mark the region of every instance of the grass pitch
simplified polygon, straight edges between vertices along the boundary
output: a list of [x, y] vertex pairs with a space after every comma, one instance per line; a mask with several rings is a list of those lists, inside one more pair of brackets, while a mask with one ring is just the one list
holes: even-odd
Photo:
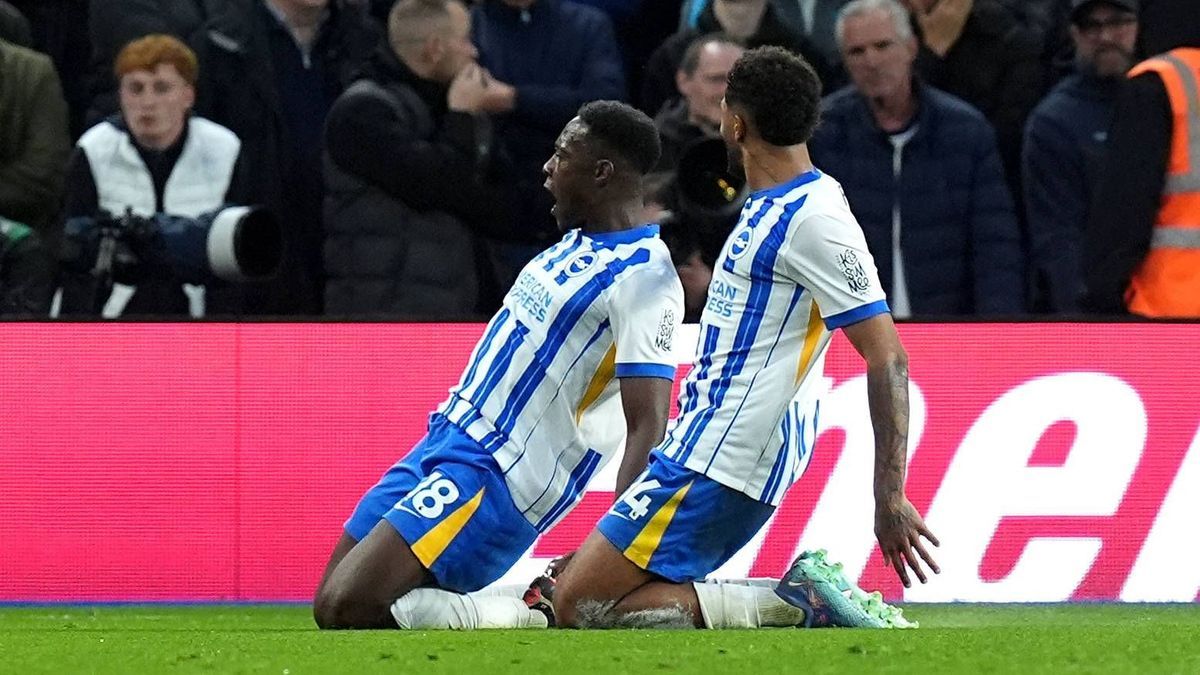
[[1200, 605], [1134, 606], [1108, 605], [913, 605], [905, 613], [923, 624], [917, 631], [821, 630], [579, 632], [575, 631], [373, 632], [322, 633], [315, 630], [306, 606], [152, 606], [0, 608], [0, 672], [84, 672], [107, 673], [246, 672], [292, 675], [343, 672], [419, 673], [442, 672], [554, 674], [565, 673], [806, 673], [864, 672], [929, 673], [1200, 673]]

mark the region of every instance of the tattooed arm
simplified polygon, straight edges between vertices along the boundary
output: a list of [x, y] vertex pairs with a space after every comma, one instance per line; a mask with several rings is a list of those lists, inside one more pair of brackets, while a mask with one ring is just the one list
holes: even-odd
[[874, 479], [875, 511], [875, 532], [885, 559], [893, 567], [906, 588], [911, 584], [906, 567], [910, 568], [923, 584], [927, 578], [919, 563], [918, 556], [937, 574], [940, 568], [924, 548], [921, 536], [937, 546], [938, 540], [926, 527], [922, 519], [905, 495], [904, 489], [907, 455], [907, 441], [909, 414], [907, 357], [890, 316], [882, 314], [844, 328], [846, 336], [867, 363], [868, 400], [876, 448]]

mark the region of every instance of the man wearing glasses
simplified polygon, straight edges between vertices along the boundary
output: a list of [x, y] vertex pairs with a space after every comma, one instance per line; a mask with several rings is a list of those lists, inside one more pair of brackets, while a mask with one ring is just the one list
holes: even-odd
[[1030, 259], [1034, 274], [1038, 308], [1060, 314], [1078, 313], [1084, 288], [1081, 260], [1088, 207], [1101, 168], [1118, 92], [1133, 61], [1138, 28], [1136, 0], [1073, 0], [1070, 31], [1076, 55], [1075, 72], [1057, 84], [1033, 111], [1025, 127], [1022, 161], [1024, 199], [1031, 242]]

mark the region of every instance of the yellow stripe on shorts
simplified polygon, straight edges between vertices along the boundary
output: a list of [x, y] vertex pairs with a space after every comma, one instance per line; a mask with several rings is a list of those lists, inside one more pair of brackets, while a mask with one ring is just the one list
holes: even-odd
[[480, 505], [484, 494], [484, 488], [481, 488], [471, 500], [461, 506], [434, 527], [428, 531], [412, 545], [411, 549], [418, 559], [427, 569], [431, 567], [453, 540], [461, 531]]
[[624, 556], [642, 569], [646, 569], [651, 558], [659, 546], [666, 529], [675, 515], [678, 506], [694, 482], [691, 481], [680, 489], [657, 511], [631, 544], [624, 550]]

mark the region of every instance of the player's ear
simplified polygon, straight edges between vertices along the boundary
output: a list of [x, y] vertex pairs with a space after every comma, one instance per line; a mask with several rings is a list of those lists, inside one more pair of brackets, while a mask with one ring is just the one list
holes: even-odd
[[611, 180], [615, 171], [615, 166], [611, 160], [606, 159], [602, 159], [595, 162], [594, 173], [594, 179], [598, 185], [605, 185]]
[[739, 114], [732, 115], [733, 137], [739, 144], [745, 141], [747, 130], [747, 125], [745, 119]]

